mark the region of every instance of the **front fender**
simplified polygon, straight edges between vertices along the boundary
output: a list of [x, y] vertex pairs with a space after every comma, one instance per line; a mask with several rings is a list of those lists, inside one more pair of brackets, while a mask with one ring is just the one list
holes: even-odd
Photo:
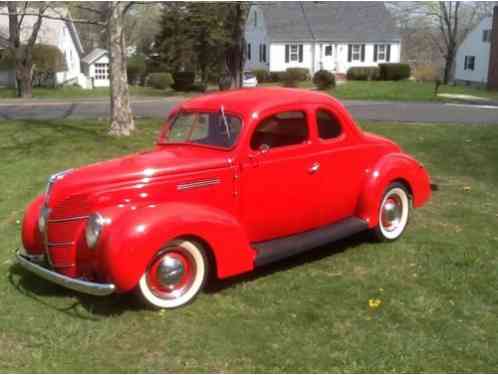
[[367, 175], [359, 198], [356, 212], [359, 217], [364, 219], [369, 223], [369, 227], [372, 228], [378, 225], [378, 213], [382, 197], [387, 187], [393, 182], [398, 181], [407, 185], [412, 196], [412, 203], [415, 208], [422, 206], [425, 202], [429, 200], [431, 193], [429, 176], [424, 166], [409, 155], [402, 153], [390, 153], [381, 158], [372, 169], [367, 171]]
[[[246, 234], [237, 219], [227, 212], [209, 206], [185, 203], [165, 203], [156, 205], [152, 204], [139, 208], [132, 206], [113, 208], [101, 213], [111, 219], [111, 223], [106, 226], [97, 250], [99, 254], [99, 264], [103, 265], [103, 271], [107, 276], [117, 287], [119, 291], [124, 292], [134, 288], [154, 255], [169, 242], [177, 237], [192, 236], [202, 239], [210, 248], [216, 264], [217, 276], [221, 278], [252, 270], [255, 253], [250, 247]], [[120, 213], [120, 209], [126, 211]]]

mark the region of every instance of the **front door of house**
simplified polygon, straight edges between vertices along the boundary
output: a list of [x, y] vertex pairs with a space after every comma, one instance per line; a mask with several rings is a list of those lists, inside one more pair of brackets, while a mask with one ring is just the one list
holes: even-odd
[[335, 63], [335, 57], [336, 53], [335, 49], [336, 49], [334, 45], [330, 43], [331, 44], [326, 44], [322, 45], [322, 61], [323, 69], [330, 71], [335, 72], [336, 68]]

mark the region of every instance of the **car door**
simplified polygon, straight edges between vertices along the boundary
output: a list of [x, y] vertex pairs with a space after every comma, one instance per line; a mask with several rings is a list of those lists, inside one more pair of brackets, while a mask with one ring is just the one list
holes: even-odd
[[368, 153], [364, 152], [355, 132], [348, 125], [348, 120], [332, 108], [316, 106], [312, 113], [312, 123], [316, 127], [318, 155], [317, 160], [320, 167], [320, 186], [317, 192], [322, 198], [319, 223], [320, 226], [331, 224], [354, 215], [363, 181]]
[[319, 219], [319, 212], [315, 192], [319, 185], [319, 180], [314, 170], [317, 162], [315, 144], [311, 142], [309, 117], [304, 107], [298, 110], [292, 109], [276, 112], [261, 119], [250, 136], [248, 156], [241, 164], [241, 214], [251, 242], [257, 242], [290, 235], [315, 228]]

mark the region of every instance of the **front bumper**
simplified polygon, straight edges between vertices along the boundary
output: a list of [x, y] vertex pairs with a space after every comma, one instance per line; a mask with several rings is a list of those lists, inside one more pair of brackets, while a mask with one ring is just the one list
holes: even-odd
[[66, 288], [87, 294], [98, 296], [105, 296], [114, 293], [116, 288], [114, 284], [106, 284], [90, 282], [65, 276], [41, 266], [30, 259], [25, 250], [22, 248], [16, 251], [16, 258], [19, 265], [29, 271], [44, 279]]

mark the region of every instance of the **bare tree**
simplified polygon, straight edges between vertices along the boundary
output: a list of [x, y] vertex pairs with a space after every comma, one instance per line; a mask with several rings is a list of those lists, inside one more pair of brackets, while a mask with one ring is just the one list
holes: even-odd
[[[35, 5], [26, 2], [20, 7], [18, 2], [7, 2], [7, 7], [9, 19], [9, 49], [13, 54], [16, 65], [16, 75], [18, 82], [19, 97], [32, 97], [32, 51], [42, 24], [43, 19], [51, 19], [91, 25], [102, 28], [105, 32], [110, 55], [111, 101], [111, 121], [110, 134], [115, 136], [130, 135], [135, 128], [134, 121], [130, 106], [127, 79], [127, 65], [126, 40], [123, 25], [126, 14], [136, 2], [111, 1], [102, 3], [65, 4], [65, 6], [79, 9], [87, 13], [87, 18], [81, 19], [73, 19], [65, 12], [59, 12], [61, 6], [57, 4], [53, 9], [46, 3], [39, 3]], [[23, 21], [26, 16], [31, 17], [37, 17], [26, 43], [23, 39]], [[46, 12], [50, 7], [51, 13]]]
[[244, 2], [235, 2], [237, 3], [231, 4], [228, 17], [231, 21], [230, 25], [231, 29], [231, 39], [226, 51], [225, 61], [227, 69], [232, 81], [232, 87], [238, 88], [242, 87], [243, 77], [242, 77], [246, 51], [244, 33], [245, 25], [249, 9], [249, 4]]
[[454, 62], [458, 46], [466, 35], [476, 24], [481, 17], [489, 13], [489, 5], [481, 2], [442, 1], [438, 2], [417, 2], [395, 3], [390, 4], [392, 10], [401, 25], [405, 26], [408, 30], [418, 30], [431, 38], [432, 42], [443, 57], [444, 61], [444, 65], [442, 81], [445, 85], [449, 82], [454, 66]]
[[118, 136], [129, 136], [135, 129], [134, 121], [130, 106], [127, 73], [127, 53], [125, 35], [123, 27], [124, 22], [123, 19], [127, 10], [131, 7], [132, 3], [125, 3], [114, 1], [108, 3], [108, 15], [107, 28], [110, 56], [111, 101], [111, 125], [110, 134]]
[[39, 31], [41, 27], [44, 14], [48, 6], [44, 3], [38, 4], [36, 9], [32, 10], [32, 17], [36, 17], [34, 22], [30, 30], [25, 31], [30, 33], [25, 44], [23, 41], [23, 26], [25, 19], [25, 13], [30, 5], [29, 2], [7, 2], [7, 13], [9, 21], [9, 28], [8, 49], [15, 62], [17, 96], [25, 98], [32, 97], [33, 56], [33, 48], [37, 39]]

